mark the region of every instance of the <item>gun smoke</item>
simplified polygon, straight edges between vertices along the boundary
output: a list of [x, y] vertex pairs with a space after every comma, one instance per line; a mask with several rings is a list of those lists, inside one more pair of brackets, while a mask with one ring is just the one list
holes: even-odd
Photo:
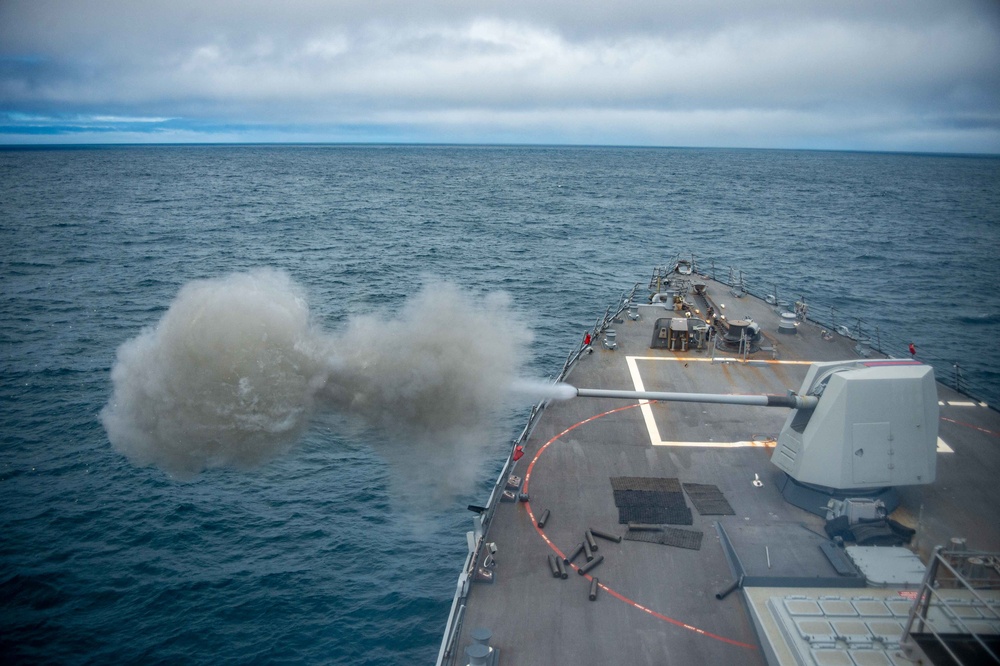
[[[478, 463], [477, 448], [493, 435], [497, 412], [526, 399], [571, 397], [567, 391], [541, 381], [521, 378], [533, 334], [516, 315], [506, 294], [494, 293], [474, 297], [446, 282], [430, 283], [395, 312], [353, 317], [341, 334], [324, 331], [314, 322], [303, 290], [283, 271], [261, 269], [214, 279], [195, 281], [184, 286], [159, 322], [120, 346], [112, 372], [113, 394], [100, 416], [112, 445], [138, 466], [155, 465], [177, 479], [191, 479], [205, 469], [224, 467], [249, 469], [291, 450], [318, 410], [334, 410], [356, 416], [387, 435], [387, 458], [400, 457], [392, 448], [430, 449], [452, 456], [459, 486], [468, 481]], [[404, 453], [403, 465], [414, 462]]]

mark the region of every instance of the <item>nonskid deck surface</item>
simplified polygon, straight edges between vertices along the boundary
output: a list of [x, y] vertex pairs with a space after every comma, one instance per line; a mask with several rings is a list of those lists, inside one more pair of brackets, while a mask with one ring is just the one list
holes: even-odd
[[[779, 492], [781, 473], [769, 462], [773, 446], [788, 409], [692, 403], [654, 403], [598, 398], [550, 404], [536, 428], [514, 473], [523, 476], [530, 502], [500, 503], [486, 538], [497, 545], [493, 584], [475, 583], [469, 595], [461, 634], [455, 643], [460, 655], [473, 628], [488, 627], [502, 664], [627, 664], [765, 663], [766, 656], [740, 593], [717, 599], [735, 580], [722, 540], [724, 533], [748, 575], [764, 579], [833, 579], [839, 574], [818, 546], [826, 541], [823, 519], [786, 503]], [[637, 322], [627, 318], [614, 326], [619, 348], [611, 352], [595, 341], [593, 354], [584, 356], [567, 380], [577, 387], [709, 393], [782, 393], [799, 388], [810, 362], [859, 358], [853, 341], [804, 321], [795, 336], [777, 333], [779, 317], [770, 305], [747, 295], [737, 300], [725, 286], [706, 279], [708, 295], [734, 318], [752, 317], [765, 333], [764, 349], [741, 362], [736, 352], [650, 350], [654, 319], [672, 315], [661, 306], [641, 306]], [[919, 529], [915, 544], [923, 551], [954, 536], [968, 537], [970, 548], [1000, 550], [1000, 492], [994, 482], [998, 469], [997, 413], [942, 388], [941, 436], [955, 452], [939, 454], [938, 486], [906, 488], [896, 518]], [[685, 492], [691, 523], [670, 526], [701, 537], [677, 541], [681, 547], [628, 539], [618, 543], [597, 539], [602, 563], [583, 577], [572, 567], [566, 580], [553, 577], [546, 557], [570, 555], [590, 528], [625, 536], [627, 527], [620, 522], [621, 506], [644, 496], [615, 493], [612, 477], [644, 477], [717, 488], [735, 515], [703, 515]], [[591, 576], [601, 581], [597, 601], [590, 601]], [[535, 524], [545, 510], [550, 514], [543, 529]], [[587, 563], [581, 554], [574, 565]]]

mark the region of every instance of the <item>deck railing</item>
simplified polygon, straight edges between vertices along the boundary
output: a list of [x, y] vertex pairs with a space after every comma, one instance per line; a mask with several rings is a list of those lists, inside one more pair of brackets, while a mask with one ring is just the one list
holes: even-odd
[[1000, 643], [991, 627], [1000, 621], [1000, 604], [990, 591], [1000, 590], [1000, 554], [965, 550], [964, 540], [958, 540], [959, 549], [945, 550], [941, 545], [935, 549], [904, 629], [901, 645], [907, 657], [917, 663], [927, 658], [935, 663], [947, 662], [959, 666], [977, 664], [1000, 664]]

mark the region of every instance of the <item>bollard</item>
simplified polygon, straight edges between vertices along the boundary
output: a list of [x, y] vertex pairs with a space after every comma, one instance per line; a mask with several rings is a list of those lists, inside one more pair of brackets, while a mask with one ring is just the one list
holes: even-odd
[[468, 660], [469, 666], [487, 666], [489, 663], [490, 648], [485, 645], [475, 643], [466, 647], [465, 653]]
[[568, 579], [568, 574], [562, 559], [558, 558], [554, 558], [559, 572], [559, 576], [563, 579]]
[[594, 577], [591, 582], [589, 597], [590, 601], [596, 601], [599, 583], [599, 578]]
[[588, 544], [591, 550], [595, 552], [598, 551], [598, 546], [590, 529], [585, 531], [585, 540]]
[[474, 643], [484, 645], [489, 647], [489, 643], [492, 637], [492, 633], [491, 630], [485, 627], [478, 627], [473, 629], [470, 635], [474, 642]]
[[587, 561], [589, 562], [593, 560], [594, 558], [593, 552], [588, 542], [585, 540], [583, 544], [584, 553]]

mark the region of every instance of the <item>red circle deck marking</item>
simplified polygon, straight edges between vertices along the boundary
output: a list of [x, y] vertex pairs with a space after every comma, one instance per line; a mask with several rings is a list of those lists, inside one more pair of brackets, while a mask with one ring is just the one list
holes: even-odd
[[940, 417], [940, 420], [948, 422], [973, 429], [984, 433], [985, 434], [996, 437], [1000, 437], [1000, 433], [989, 430], [985, 428], [960, 421], [945, 417]]
[[[602, 583], [598, 583], [599, 587], [613, 597], [623, 602], [666, 622], [709, 638], [740, 647], [757, 650], [757, 646], [721, 636], [693, 626], [676, 619], [669, 617], [643, 606]], [[581, 421], [567, 428], [550, 439], [538, 450], [530, 463], [526, 472], [523, 487], [523, 493], [528, 493], [530, 479], [534, 466], [541, 456], [550, 445], [568, 433], [581, 426], [608, 415], [638, 407], [643, 403], [635, 403], [598, 414]], [[525, 501], [527, 513], [535, 529], [550, 548], [561, 558], [565, 558], [564, 554], [547, 536], [542, 528], [538, 527], [529, 501]], [[569, 563], [571, 567], [578, 572], [579, 568], [575, 563]], [[592, 576], [588, 574], [583, 575], [588, 580], [593, 580]], [[643, 402], [654, 403], [658, 401], [651, 400]]]

